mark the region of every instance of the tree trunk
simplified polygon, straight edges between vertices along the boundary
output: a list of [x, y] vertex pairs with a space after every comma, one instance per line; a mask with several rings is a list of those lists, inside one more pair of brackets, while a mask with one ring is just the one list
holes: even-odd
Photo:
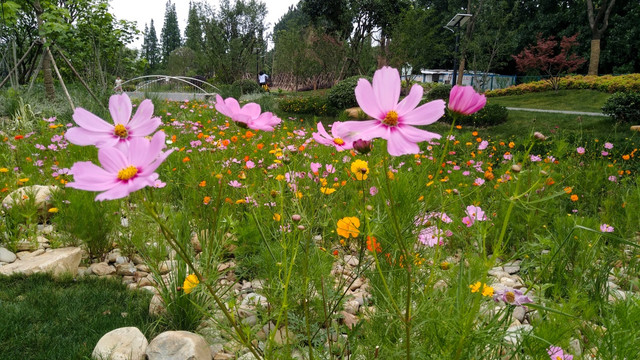
[[592, 39], [591, 42], [590, 60], [589, 61], [588, 75], [598, 75], [598, 71], [600, 52], [600, 38], [596, 39]]
[[[55, 98], [55, 91], [51, 69], [51, 60], [49, 56], [50, 53], [45, 45], [43, 53], [43, 67], [42, 65], [46, 97], [47, 99], [52, 100]], [[40, 4], [39, 0], [35, 0], [32, 5], [36, 13], [37, 21], [39, 33], [44, 23], [42, 17], [44, 11]], [[43, 37], [42, 42], [46, 44], [46, 40]]]
[[43, 55], [43, 63], [42, 67], [43, 71], [43, 77], [46, 97], [49, 101], [55, 99], [55, 90], [52, 73], [51, 64], [50, 52], [48, 51], [49, 47], [45, 47]]
[[466, 54], [463, 53], [460, 59], [460, 63], [458, 69], [457, 79], [456, 80], [456, 84], [451, 84], [454, 85], [462, 85], [463, 81], [464, 72], [466, 64]]

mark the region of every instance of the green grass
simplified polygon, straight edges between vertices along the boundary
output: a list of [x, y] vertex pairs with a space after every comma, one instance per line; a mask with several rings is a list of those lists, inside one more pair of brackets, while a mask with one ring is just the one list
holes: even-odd
[[91, 278], [80, 279], [76, 281], [70, 278], [54, 280], [49, 276], [37, 274], [28, 277], [24, 276], [0, 277], [0, 359], [87, 359], [100, 338], [109, 331], [120, 327], [135, 326], [148, 336], [152, 328], [153, 321], [148, 314], [148, 307], [151, 295], [144, 292], [135, 292], [127, 290], [125, 286], [114, 280]]
[[492, 97], [488, 99], [488, 103], [493, 104], [498, 104], [507, 107], [532, 108], [537, 109], [560, 110], [571, 111], [594, 112], [601, 113], [602, 107], [610, 94], [592, 90], [560, 90], [556, 92], [552, 91], [499, 97]]

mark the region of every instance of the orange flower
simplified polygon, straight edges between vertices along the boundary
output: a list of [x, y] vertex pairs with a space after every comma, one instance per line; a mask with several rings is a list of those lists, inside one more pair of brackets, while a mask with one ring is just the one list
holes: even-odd
[[172, 143], [175, 143], [177, 138], [176, 139], [176, 135], [172, 135], [171, 138]]
[[359, 230], [360, 222], [357, 217], [345, 217], [337, 221], [337, 233], [341, 236], [347, 238], [351, 237], [356, 238], [359, 234]]
[[20, 140], [24, 138], [24, 136], [22, 135], [17, 135], [13, 138], [16, 140]]
[[222, 142], [222, 145], [226, 147], [227, 146], [231, 143], [230, 142], [228, 139], [224, 139]]
[[200, 182], [199, 185], [201, 187], [205, 187], [206, 185], [206, 181], [204, 180]]
[[211, 199], [211, 197], [209, 196], [205, 196], [203, 199], [203, 204], [208, 205], [210, 203]]
[[382, 252], [381, 251], [380, 243], [378, 242], [377, 241], [375, 237], [371, 236], [367, 236], [366, 245], [367, 243], [367, 249], [372, 252], [375, 250], [378, 253]]
[[578, 201], [579, 198], [578, 195], [574, 194], [572, 195], [571, 195], [570, 199], [572, 199], [570, 200], [574, 202]]
[[236, 136], [232, 136], [231, 138], [231, 142], [236, 143], [238, 141], [238, 137]]
[[477, 131], [473, 131], [472, 134], [472, 136], [478, 136], [478, 132]]
[[572, 192], [572, 188], [570, 187], [565, 187], [564, 189], [565, 193], [570, 194]]
[[191, 159], [187, 156], [183, 158], [182, 161], [184, 163], [191, 161], [189, 160]]
[[630, 155], [625, 154], [625, 155], [622, 156], [623, 160], [628, 160], [630, 159]]
[[257, 143], [257, 148], [258, 150], [262, 150], [264, 148], [264, 144], [263, 143], [259, 143], [258, 145]]
[[546, 183], [547, 186], [550, 186], [556, 183], [555, 182], [553, 179], [554, 178], [547, 178], [545, 183]]
[[199, 134], [198, 132], [197, 138], [200, 139], [205, 135], [201, 132]]
[[252, 138], [255, 134], [252, 132], [251, 131], [247, 131], [245, 134], [245, 138], [248, 139]]

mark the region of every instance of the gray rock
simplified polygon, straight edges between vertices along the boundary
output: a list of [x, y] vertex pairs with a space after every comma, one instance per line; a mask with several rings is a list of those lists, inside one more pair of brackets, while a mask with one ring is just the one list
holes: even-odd
[[90, 264], [89, 270], [94, 274], [99, 276], [103, 276], [112, 274], [116, 272], [116, 271], [115, 267], [111, 266], [107, 263], [106, 262], [102, 262], [100, 263], [95, 263], [91, 265]]
[[513, 318], [518, 320], [520, 323], [524, 322], [526, 311], [523, 306], [517, 306], [513, 311]]
[[212, 360], [212, 355], [208, 345], [202, 336], [186, 331], [167, 331], [159, 335], [150, 342], [146, 349], [146, 353], [148, 360]]
[[136, 271], [136, 270], [135, 266], [131, 263], [126, 262], [128, 263], [124, 263], [118, 264], [116, 266], [116, 272], [118, 275], [125, 276], [131, 276], [135, 275]]
[[357, 267], [359, 265], [359, 261], [357, 257], [352, 255], [346, 255], [344, 258], [345, 263], [353, 267]]
[[30, 186], [26, 186], [13, 191], [3, 199], [2, 203], [3, 207], [10, 207], [23, 204], [28, 196], [32, 196], [35, 197], [34, 204], [40, 210], [47, 210], [50, 203], [50, 197], [52, 192], [58, 189], [56, 186], [51, 186], [34, 185]]
[[154, 317], [159, 316], [165, 313], [166, 309], [163, 300], [161, 296], [157, 294], [155, 294], [152, 298], [150, 302], [149, 309], [149, 314]]
[[44, 252], [36, 256], [30, 256], [24, 259], [18, 260], [11, 263], [0, 268], [0, 274], [7, 275], [18, 273], [22, 273], [28, 275], [43, 272], [50, 273], [54, 276], [58, 276], [69, 272], [72, 276], [76, 276], [79, 263], [81, 262], [82, 253], [81, 249], [76, 247], [61, 248], [55, 249], [48, 252]]
[[357, 314], [360, 304], [356, 301], [354, 300], [350, 300], [345, 303], [343, 307], [344, 307], [344, 311], [348, 313], [353, 315]]
[[101, 360], [144, 360], [148, 342], [146, 338], [138, 328], [134, 327], [125, 327], [110, 331], [99, 340], [92, 353], [92, 359]]
[[0, 247], [0, 262], [11, 263], [13, 263], [17, 258], [16, 254], [15, 254], [7, 249], [2, 247]]

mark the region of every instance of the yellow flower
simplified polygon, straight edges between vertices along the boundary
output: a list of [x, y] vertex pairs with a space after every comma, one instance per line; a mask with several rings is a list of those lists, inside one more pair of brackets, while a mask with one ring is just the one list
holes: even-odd
[[29, 181], [29, 178], [22, 178], [18, 180], [20, 181], [18, 182], [24, 182], [22, 183], [27, 182]]
[[183, 285], [183, 289], [185, 294], [188, 294], [192, 292], [199, 283], [199, 280], [195, 274], [189, 274], [185, 279]]
[[493, 296], [494, 292], [494, 291], [493, 287], [489, 286], [488, 286], [485, 284], [483, 284], [482, 295], [488, 297], [489, 297]]
[[337, 190], [335, 188], [331, 188], [321, 187], [320, 190], [322, 193], [327, 195], [331, 194]]
[[351, 171], [355, 176], [357, 180], [365, 180], [367, 179], [367, 175], [369, 172], [368, 163], [365, 161], [359, 159], [354, 161], [351, 165]]
[[477, 282], [474, 284], [469, 285], [470, 288], [472, 293], [474, 293], [479, 292], [482, 285], [481, 282]]
[[274, 213], [273, 218], [274, 221], [280, 221], [281, 219], [281, 215], [277, 213]]
[[49, 209], [48, 212], [51, 213], [56, 213], [60, 210], [57, 208], [53, 207]]
[[359, 230], [360, 222], [357, 217], [346, 217], [341, 219], [337, 223], [337, 233], [341, 236], [347, 238], [351, 237], [356, 238], [359, 234]]
[[9, 171], [7, 168], [0, 168], [0, 173], [5, 173]]

